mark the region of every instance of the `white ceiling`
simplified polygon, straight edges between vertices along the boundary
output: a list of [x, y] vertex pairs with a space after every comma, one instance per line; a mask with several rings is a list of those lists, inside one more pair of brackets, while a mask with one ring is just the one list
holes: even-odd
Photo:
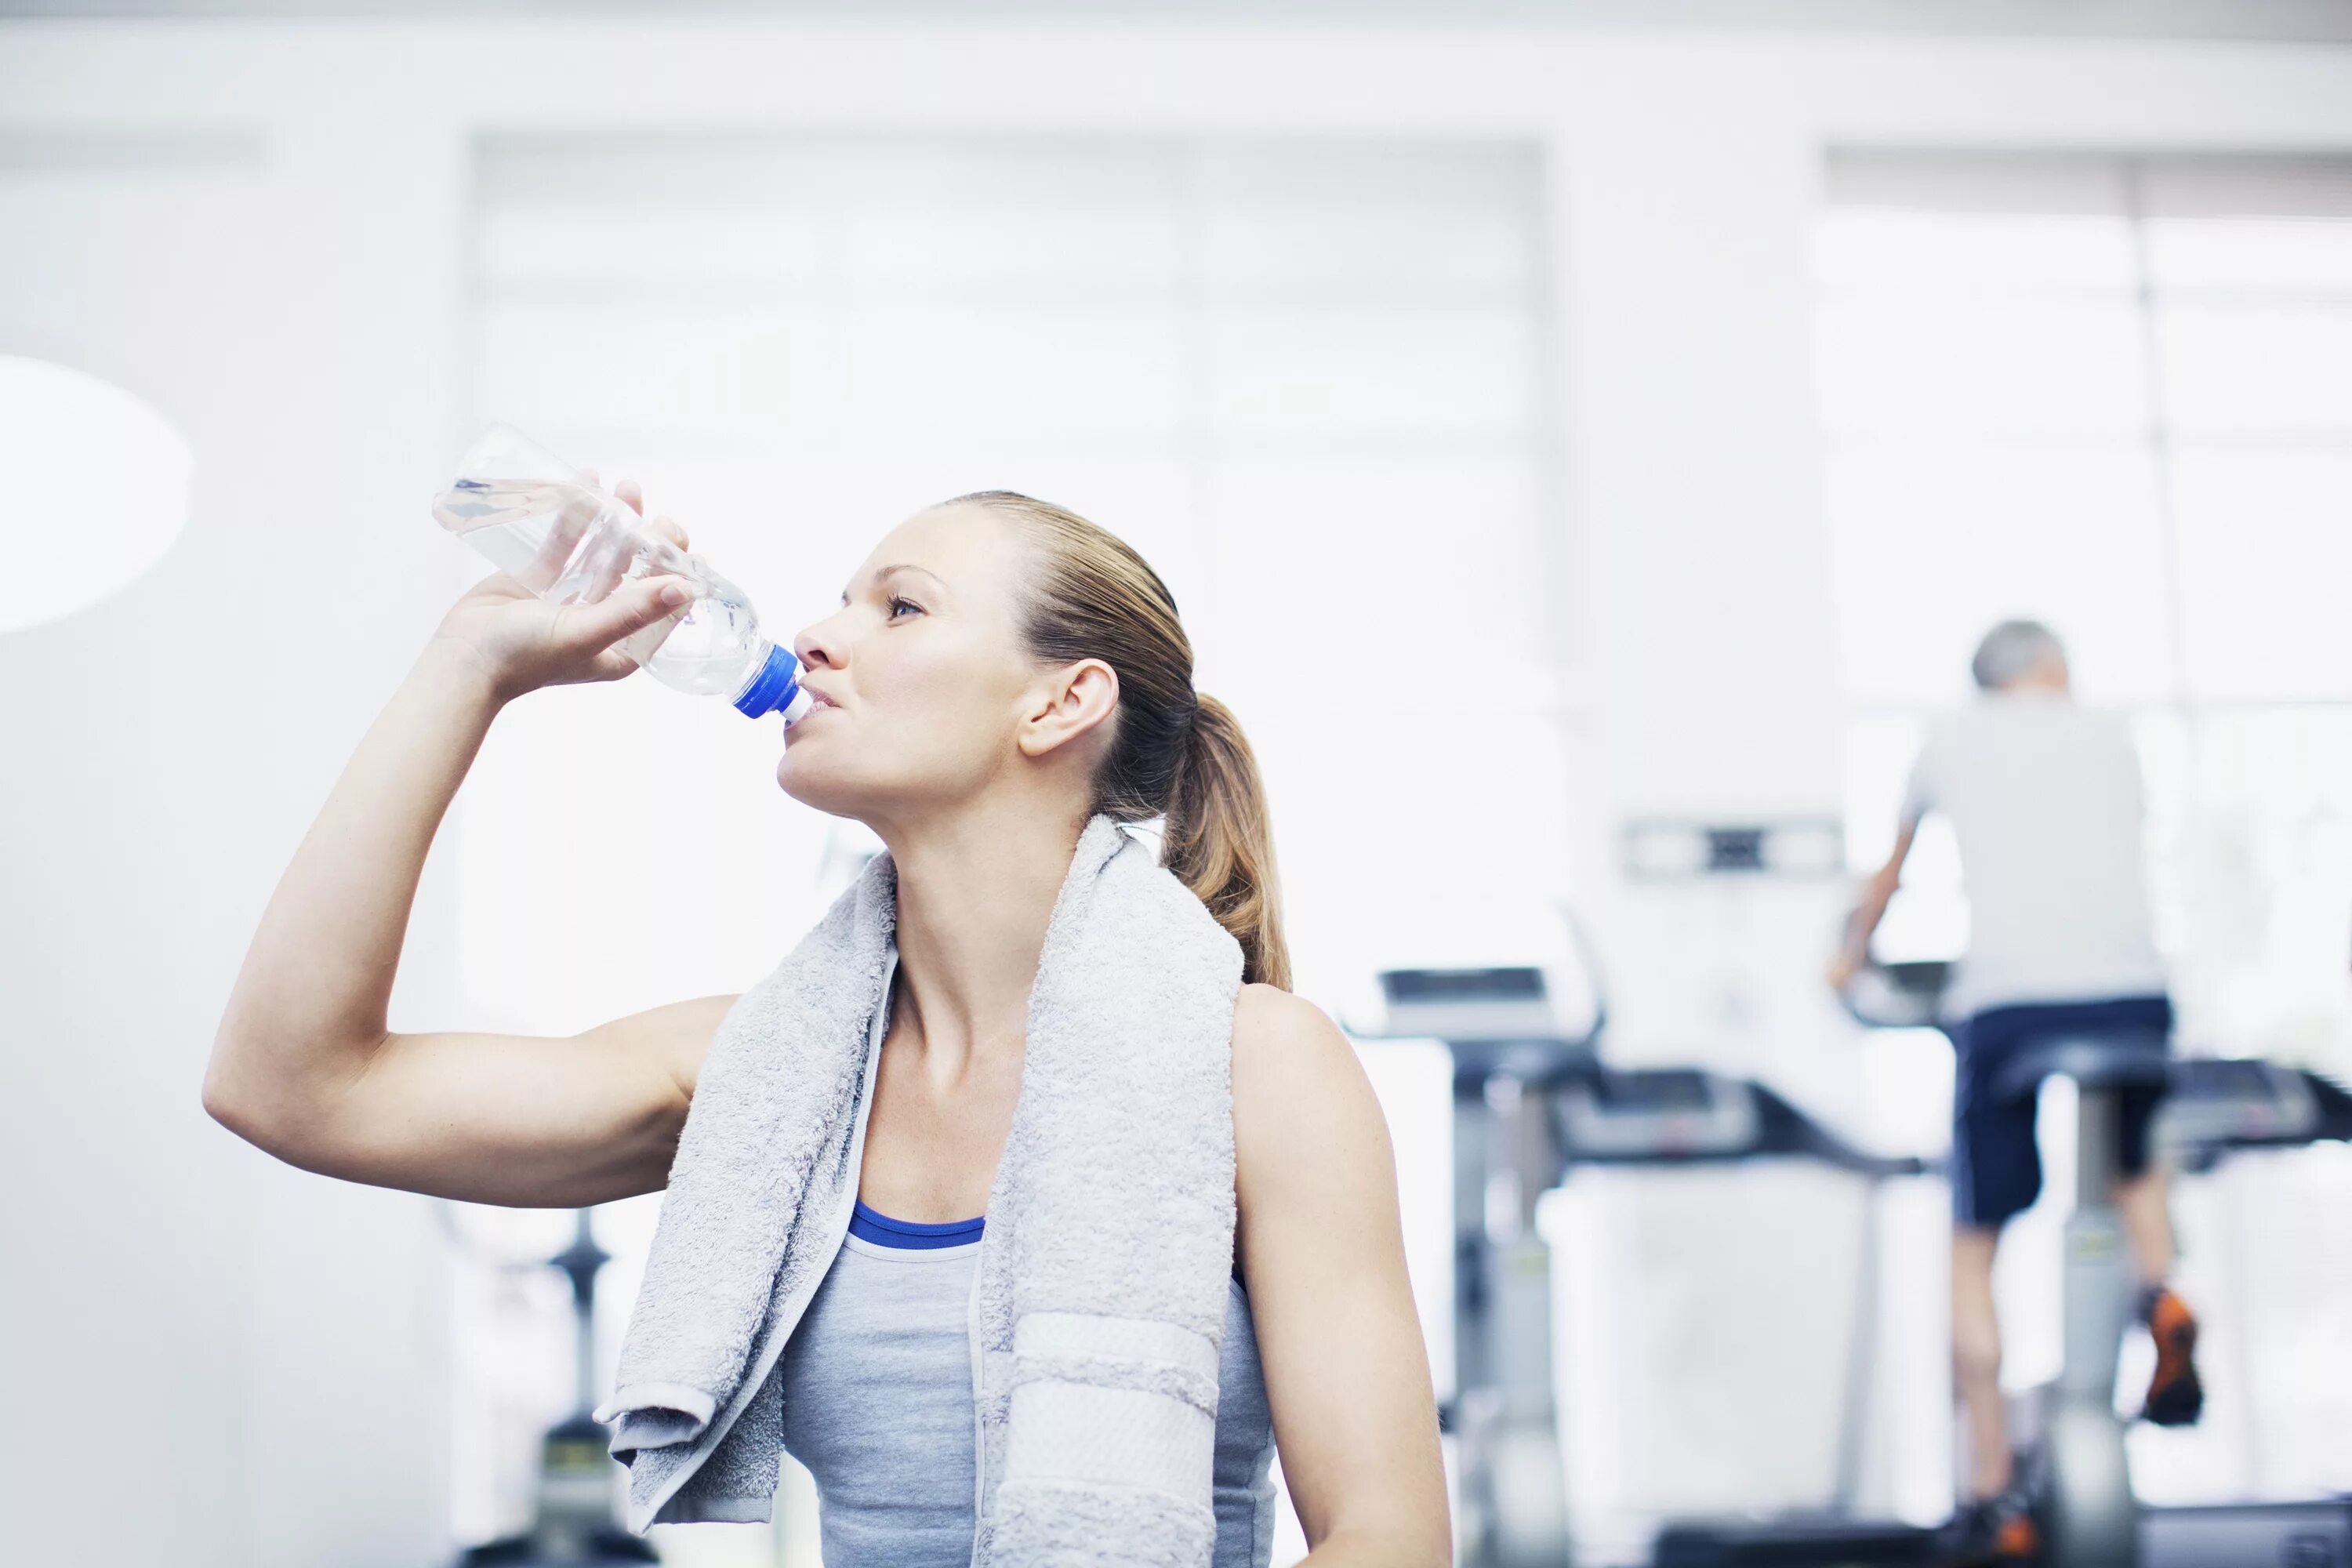
[[1673, 27], [1818, 32], [2225, 38], [2352, 42], [2352, 0], [0, 0], [0, 16], [635, 16], [692, 13], [877, 20], [1195, 20], [1370, 25], [1453, 22], [1591, 27]]

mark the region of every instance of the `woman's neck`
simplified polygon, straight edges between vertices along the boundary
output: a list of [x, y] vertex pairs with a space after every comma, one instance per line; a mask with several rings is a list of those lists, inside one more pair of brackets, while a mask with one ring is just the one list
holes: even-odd
[[1020, 1048], [1024, 1038], [1029, 1001], [1052, 911], [1084, 826], [1037, 812], [1033, 805], [1024, 811], [971, 815], [887, 839], [896, 869], [900, 999], [893, 1024], [912, 1028], [914, 1042], [951, 1078], [973, 1054]]

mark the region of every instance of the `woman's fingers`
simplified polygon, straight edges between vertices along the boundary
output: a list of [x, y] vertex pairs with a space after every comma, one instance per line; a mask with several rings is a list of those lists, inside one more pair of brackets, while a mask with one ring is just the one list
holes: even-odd
[[[600, 601], [606, 597], [635, 567], [641, 552], [624, 536], [616, 535], [609, 539], [602, 553], [583, 563], [589, 575], [578, 596], [584, 602]], [[643, 510], [642, 487], [632, 479], [619, 481], [612, 493], [641, 518]]]
[[[559, 512], [532, 568], [541, 591], [553, 585], [569, 563], [576, 585], [567, 599], [583, 605], [605, 602], [627, 577], [645, 552], [623, 535], [606, 537], [602, 547], [574, 562], [573, 553], [601, 510], [594, 497], [600, 483], [597, 469], [584, 468], [580, 477], [585, 489], [571, 498]], [[636, 480], [624, 478], [610, 491], [641, 519], [644, 513], [643, 486]], [[643, 526], [684, 548], [685, 531], [668, 518], [659, 518]]]
[[636, 560], [641, 547], [625, 531], [612, 529], [606, 532], [599, 548], [592, 551], [581, 564], [588, 577], [578, 596], [583, 602], [601, 601], [608, 595], [627, 574]]
[[[612, 493], [642, 516], [644, 510], [642, 484], [634, 479], [621, 479], [613, 488]], [[592, 467], [581, 469], [581, 481], [591, 489], [600, 487], [599, 471]]]
[[562, 502], [531, 562], [522, 575], [523, 584], [536, 593], [548, 593], [562, 579], [575, 550], [595, 520], [599, 509], [592, 495], [585, 492], [562, 493]]
[[601, 657], [618, 643], [662, 619], [680, 613], [691, 601], [691, 585], [675, 575], [666, 574], [626, 584], [601, 602], [565, 605], [560, 637], [581, 653]]
[[611, 681], [622, 679], [635, 672], [639, 666], [625, 650], [615, 647], [599, 653], [590, 664], [591, 679], [600, 681]]

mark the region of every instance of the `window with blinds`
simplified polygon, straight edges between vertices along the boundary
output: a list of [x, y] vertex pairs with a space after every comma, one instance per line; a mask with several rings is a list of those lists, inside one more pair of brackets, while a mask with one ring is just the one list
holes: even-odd
[[[1433, 921], [1469, 922], [1555, 856], [1564, 782], [1551, 700], [1538, 164], [1532, 149], [1511, 144], [691, 138], [494, 140], [479, 149], [470, 405], [581, 462], [637, 476], [784, 637], [829, 611], [853, 566], [890, 525], [928, 503], [981, 488], [1014, 488], [1070, 506], [1131, 542], [1171, 585], [1196, 647], [1198, 685], [1234, 708], [1266, 770], [1303, 988], [1423, 940]], [[644, 973], [703, 985], [741, 984], [806, 926], [827, 823], [779, 795], [748, 739], [662, 691], [527, 703], [532, 744], [495, 748], [474, 788], [467, 838], [492, 876], [467, 879], [467, 952], [480, 995], [533, 1011], [574, 940], [677, 896], [685, 871], [708, 902], [647, 949]], [[1488, 853], [1498, 821], [1515, 824], [1511, 865]], [[562, 1005], [590, 1007], [566, 961]]]
[[[2279, 1048], [2351, 1062], [2341, 996], [2352, 904], [2352, 163], [2321, 160], [1864, 155], [1835, 158], [1817, 249], [1819, 395], [1843, 685], [1851, 713], [1848, 778], [1855, 860], [1874, 863], [1891, 840], [1899, 787], [1927, 712], [1964, 699], [1972, 641], [2000, 617], [2044, 617], [2069, 642], [2081, 698], [2137, 716], [2160, 847], [2160, 911], [2195, 1037], [2231, 1052]], [[1958, 945], [1965, 922], [1949, 842], [1924, 842], [1907, 909], [1890, 918], [1888, 942], [1925, 951]]]

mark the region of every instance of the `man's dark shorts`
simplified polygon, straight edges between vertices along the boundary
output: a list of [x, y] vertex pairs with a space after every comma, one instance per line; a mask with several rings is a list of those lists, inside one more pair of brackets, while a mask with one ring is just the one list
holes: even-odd
[[[1985, 1009], [1949, 1029], [1957, 1055], [1951, 1180], [1955, 1221], [1963, 1226], [1996, 1229], [2033, 1203], [2042, 1184], [2035, 1131], [2036, 1101], [2031, 1097], [2004, 1103], [1995, 1101], [1989, 1086], [2019, 1049], [2058, 1034], [2113, 1033], [2157, 1040], [2168, 1038], [2174, 1015], [2168, 996], [2146, 995], [2082, 1003], [2017, 1005]], [[2120, 1108], [2121, 1172], [2127, 1177], [2144, 1173], [2148, 1164], [2148, 1126], [2163, 1090], [2154, 1087], [2123, 1090]]]

